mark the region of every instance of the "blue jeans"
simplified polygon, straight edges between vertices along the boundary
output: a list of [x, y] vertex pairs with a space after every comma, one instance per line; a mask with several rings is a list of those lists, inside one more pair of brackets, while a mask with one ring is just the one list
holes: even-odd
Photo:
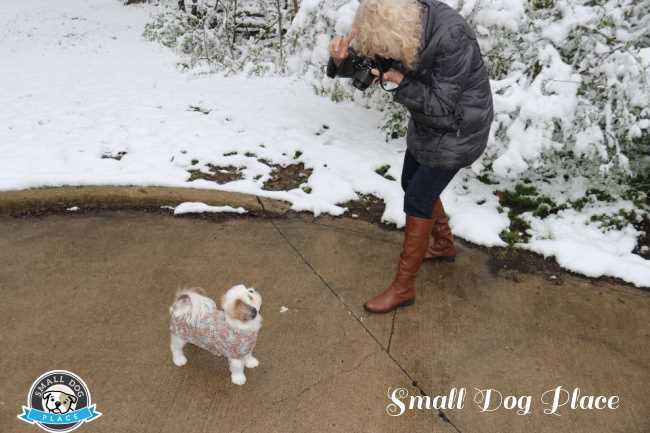
[[404, 211], [408, 216], [412, 216], [429, 219], [432, 218], [433, 206], [446, 186], [447, 186], [460, 169], [448, 170], [441, 168], [434, 168], [419, 164], [410, 153], [406, 150], [401, 179], [402, 187], [405, 193], [404, 202]]

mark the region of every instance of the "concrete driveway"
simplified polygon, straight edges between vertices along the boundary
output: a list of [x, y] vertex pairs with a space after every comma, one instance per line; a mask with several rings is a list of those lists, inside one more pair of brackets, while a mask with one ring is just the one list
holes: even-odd
[[[0, 433], [38, 431], [17, 419], [32, 381], [49, 369], [69, 369], [85, 379], [103, 416], [77, 430], [91, 432], [460, 432], [468, 433], [560, 432], [650, 433], [650, 293], [603, 280], [594, 281], [565, 274], [492, 272], [488, 253], [461, 243], [456, 263], [427, 263], [421, 272], [417, 305], [389, 315], [368, 316], [361, 307], [364, 300], [386, 286], [392, 276], [403, 234], [355, 220], [305, 217], [217, 219], [177, 218], [158, 214], [107, 211], [82, 215], [53, 215], [36, 218], [0, 217]], [[167, 308], [179, 287], [200, 286], [213, 298], [240, 281], [258, 288], [264, 296], [264, 323], [256, 353], [262, 365], [247, 372], [248, 382], [243, 388], [230, 384], [226, 362], [194, 347], [187, 350], [188, 366], [174, 367], [168, 347]], [[410, 394], [445, 395], [454, 387], [468, 391], [463, 409], [408, 410], [401, 416], [387, 416], [388, 389], [403, 388]], [[559, 385], [586, 395], [620, 396], [617, 410], [573, 410], [562, 406], [559, 416], [543, 414], [542, 393]], [[495, 388], [504, 395], [531, 396], [531, 414], [517, 416], [516, 409], [481, 412], [474, 400], [477, 389]]]

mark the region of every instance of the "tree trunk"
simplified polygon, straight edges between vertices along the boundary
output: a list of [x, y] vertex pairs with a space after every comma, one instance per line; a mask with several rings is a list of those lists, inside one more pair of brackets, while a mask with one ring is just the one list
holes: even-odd
[[276, 4], [278, 16], [278, 25], [279, 45], [280, 59], [280, 63], [282, 70], [284, 67], [284, 63], [283, 40], [283, 26], [282, 15], [281, 0], [276, 0]]
[[232, 18], [233, 22], [232, 35], [231, 48], [230, 46], [231, 56], [234, 51], [234, 47], [236, 42], [237, 26], [237, 14], [238, 2], [239, 1], [235, 0], [234, 3]]

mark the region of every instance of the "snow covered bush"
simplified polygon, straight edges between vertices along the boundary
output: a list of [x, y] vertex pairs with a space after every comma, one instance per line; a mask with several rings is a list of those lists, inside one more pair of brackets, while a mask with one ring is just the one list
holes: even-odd
[[283, 0], [175, 0], [161, 3], [159, 12], [145, 28], [144, 36], [176, 50], [184, 57], [183, 65], [189, 68], [199, 66], [203, 67], [208, 66], [211, 71], [237, 72], [242, 71], [258, 74], [274, 71], [282, 70], [285, 62], [284, 55], [283, 38], [292, 13], [289, 3]]
[[[632, 1], [580, 2], [562, 0], [531, 2], [509, 1], [502, 6], [522, 5], [518, 24], [495, 21], [487, 6], [477, 11], [472, 19], [480, 34], [490, 65], [494, 82], [496, 117], [493, 129], [495, 138], [486, 157], [496, 174], [512, 177], [545, 164], [555, 166], [560, 163], [574, 174], [592, 175], [605, 174], [628, 174], [643, 169], [643, 162], [631, 166], [629, 157], [634, 154], [648, 152], [642, 138], [645, 133], [647, 143], [650, 95], [647, 53], [642, 48], [647, 42], [648, 12]], [[505, 65], [496, 60], [504, 52], [506, 56]], [[512, 48], [508, 51], [502, 51], [504, 39]]]

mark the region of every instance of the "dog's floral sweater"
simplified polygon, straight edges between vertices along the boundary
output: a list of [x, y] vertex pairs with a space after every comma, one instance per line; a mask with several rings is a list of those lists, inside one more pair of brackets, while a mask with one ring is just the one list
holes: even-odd
[[191, 325], [183, 318], [175, 317], [172, 313], [170, 323], [170, 330], [172, 334], [179, 336], [188, 342], [204, 349], [218, 356], [224, 356], [230, 359], [239, 359], [252, 352], [255, 346], [259, 330], [251, 331], [243, 331], [232, 327], [225, 321], [225, 314], [222, 310], [216, 309], [212, 309], [201, 315], [196, 322], [198, 326]]

